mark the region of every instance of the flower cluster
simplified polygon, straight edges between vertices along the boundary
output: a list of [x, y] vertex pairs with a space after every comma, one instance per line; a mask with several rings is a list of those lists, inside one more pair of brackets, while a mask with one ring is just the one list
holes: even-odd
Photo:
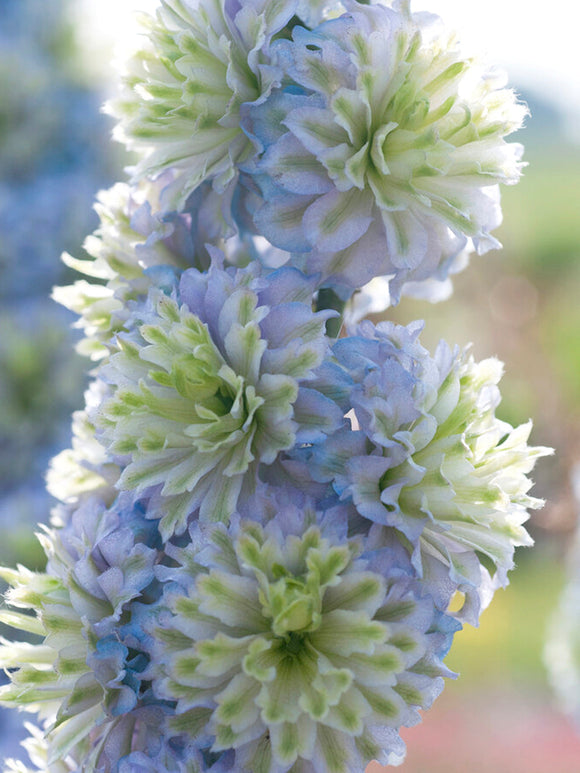
[[398, 765], [406, 752], [398, 730], [416, 724], [443, 688], [444, 658], [463, 622], [475, 623], [496, 588], [506, 584], [516, 546], [532, 544], [523, 524], [540, 500], [529, 496], [529, 471], [546, 449], [527, 446], [530, 424], [515, 428], [496, 417], [501, 364], [441, 344], [432, 355], [418, 342], [422, 324], [344, 323], [344, 308], [371, 279], [387, 283], [389, 298], [445, 280], [474, 248], [481, 252], [496, 244], [490, 232], [500, 221], [497, 184], [519, 178], [521, 147], [504, 142], [526, 113], [508, 89], [461, 54], [453, 38], [432, 15], [412, 14], [408, 4], [281, 0], [162, 0], [156, 17], [148, 20], [145, 46], [129, 61], [120, 96], [110, 108], [119, 118], [118, 134], [139, 156], [132, 181], [99, 195], [99, 230], [85, 242], [89, 260], [64, 259], [88, 278], [54, 292], [57, 299], [79, 315], [80, 350], [96, 362], [84, 409], [74, 415], [72, 447], [55, 457], [48, 475], [49, 491], [60, 501], [41, 540], [49, 560], [45, 573], [5, 569], [2, 575], [11, 586], [0, 622], [27, 635], [0, 645], [0, 660], [12, 682], [0, 690], [0, 702], [38, 712], [43, 730], [34, 730], [27, 749], [37, 770], [97, 773], [345, 773], [363, 769], [371, 759]]
[[121, 351], [113, 355], [102, 376], [111, 384], [111, 397], [101, 404], [96, 422], [102, 427], [101, 438], [111, 454], [125, 461], [119, 484], [121, 489], [141, 491], [161, 485], [162, 533], [167, 537], [185, 529], [189, 515], [198, 510], [201, 520], [228, 521], [244, 488], [251, 493], [256, 486], [259, 466], [273, 463], [280, 452], [313, 440], [343, 423], [341, 411], [330, 399], [307, 386], [326, 353], [325, 322], [332, 311], [311, 311], [312, 283], [295, 269], [282, 268], [263, 279], [256, 278], [252, 269], [224, 269], [217, 263], [205, 274], [192, 269], [183, 272], [178, 289], [173, 295], [153, 290], [135, 322], [138, 326], [133, 337], [116, 337]]
[[[215, 528], [207, 547], [198, 552], [196, 535], [178, 557], [181, 566], [174, 574], [176, 584], [167, 590], [153, 661], [166, 663], [160, 683], [161, 695], [176, 702], [176, 715], [169, 725], [188, 734], [193, 726], [214, 739], [213, 751], [235, 750], [233, 769], [268, 773], [272, 770], [290, 770], [299, 759], [306, 770], [362, 770], [371, 757], [393, 762], [402, 749], [395, 728], [416, 723], [416, 706], [427, 708], [443, 687], [441, 677], [447, 673], [440, 661], [449, 646], [450, 629], [427, 596], [423, 596], [419, 583], [405, 572], [385, 571], [393, 558], [387, 550], [361, 560], [364, 547], [359, 539], [347, 537], [348, 509], [338, 507], [320, 514], [306, 501], [297, 505], [280, 504], [277, 515], [265, 525], [247, 520], [233, 522], [230, 530]], [[198, 571], [190, 570], [194, 558]]]
[[[330, 482], [340, 498], [352, 501], [359, 514], [372, 523], [371, 531], [379, 542], [396, 537], [406, 547], [417, 572], [443, 609], [448, 605], [448, 587], [464, 592], [469, 603], [463, 611], [471, 622], [476, 622], [490, 582], [488, 568], [492, 566], [494, 587], [506, 585], [515, 546], [533, 544], [522, 524], [528, 518], [526, 509], [541, 506], [542, 502], [526, 494], [532, 484], [526, 476], [545, 449], [527, 447], [531, 423], [515, 428], [494, 416], [500, 398], [497, 384], [502, 374], [501, 364], [494, 358], [477, 363], [464, 351], [451, 351], [443, 341], [433, 357], [418, 343], [419, 324], [403, 328], [384, 321], [375, 328], [369, 321], [358, 328], [358, 335], [338, 340], [333, 348], [336, 361], [352, 382], [346, 394], [347, 408], [357, 428], [344, 427], [307, 450], [315, 479]], [[443, 574], [447, 591], [441, 594]]]
[[320, 273], [320, 282], [346, 297], [378, 275], [391, 275], [391, 297], [396, 300], [406, 282], [446, 278], [466, 248], [483, 252], [499, 244], [489, 233], [501, 222], [497, 183], [516, 183], [521, 171], [521, 144], [507, 144], [503, 138], [521, 126], [527, 110], [504, 85], [502, 77], [464, 56], [453, 35], [432, 15], [411, 13], [407, 2], [399, 0], [390, 8], [379, 4], [341, 3], [342, 13], [327, 1], [319, 11], [320, 22], [310, 28], [300, 23], [301, 5], [295, 2], [163, 2], [155, 20], [150, 21], [149, 50], [137, 52], [125, 75], [123, 97], [110, 107], [120, 120], [119, 135], [142, 153], [135, 179], [170, 169], [175, 179], [164, 188], [164, 206], [183, 209], [190, 193], [206, 180], [232, 204], [226, 222], [240, 229], [252, 229], [293, 256], [310, 273]]
[[403, 6], [392, 8], [346, 2], [348, 12], [313, 29], [294, 28], [291, 41], [280, 41], [278, 51], [292, 80], [300, 87], [299, 93], [279, 93], [276, 106], [276, 129], [273, 125], [274, 109], [267, 104], [255, 109], [258, 133], [267, 149], [257, 167], [265, 201], [256, 213], [256, 223], [274, 244], [307, 255], [309, 269], [323, 273], [325, 283], [347, 294], [379, 275], [393, 274], [392, 291], [395, 298], [405, 282], [445, 276], [470, 238], [480, 253], [498, 244], [488, 233], [501, 222], [497, 199], [497, 182], [512, 183], [519, 179], [521, 145], [506, 146], [502, 138], [519, 126], [526, 111], [495, 78], [473, 79], [473, 63], [464, 59], [450, 33], [439, 30], [432, 18], [411, 15]]

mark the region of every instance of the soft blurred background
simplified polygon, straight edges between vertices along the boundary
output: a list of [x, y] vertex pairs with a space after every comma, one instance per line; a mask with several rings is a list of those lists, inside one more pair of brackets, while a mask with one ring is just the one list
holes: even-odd
[[[388, 315], [400, 322], [425, 318], [424, 343], [432, 347], [441, 336], [462, 346], [473, 340], [477, 359], [496, 355], [506, 363], [501, 417], [515, 424], [534, 417], [533, 443], [556, 447], [557, 456], [541, 461], [535, 474], [537, 495], [547, 499], [546, 508], [534, 514], [530, 525], [537, 547], [517, 553], [517, 567], [508, 590], [498, 592], [479, 629], [459, 633], [447, 663], [462, 676], [449, 684], [421, 725], [405, 732], [409, 750], [402, 773], [579, 773], [580, 741], [552, 696], [542, 658], [545, 638], [566, 576], [567, 549], [573, 536], [578, 511], [570, 482], [571, 469], [580, 459], [580, 146], [580, 102], [576, 34], [568, 0], [552, 0], [548, 12], [533, 14], [525, 0], [490, 0], [480, 5], [458, 0], [413, 0], [413, 10], [431, 10], [461, 29], [464, 41], [510, 71], [510, 82], [529, 105], [532, 116], [518, 139], [526, 143], [528, 167], [521, 183], [503, 193], [505, 223], [498, 235], [505, 249], [472, 260], [470, 268], [456, 278], [453, 298], [436, 306], [406, 299]], [[112, 53], [115, 45], [126, 45], [132, 7], [151, 9], [153, 0], [0, 0], [0, 530], [0, 563], [42, 567], [42, 556], [32, 535], [35, 522], [47, 520], [51, 504], [44, 490], [43, 474], [50, 456], [68, 445], [71, 411], [80, 407], [89, 364], [74, 355], [73, 318], [49, 299], [52, 286], [70, 280], [58, 258], [63, 249], [81, 257], [83, 238], [97, 225], [92, 206], [96, 191], [122, 178], [127, 158], [110, 139], [111, 123], [99, 110], [113, 83]], [[0, 760], [17, 752], [19, 717], [0, 712]]]

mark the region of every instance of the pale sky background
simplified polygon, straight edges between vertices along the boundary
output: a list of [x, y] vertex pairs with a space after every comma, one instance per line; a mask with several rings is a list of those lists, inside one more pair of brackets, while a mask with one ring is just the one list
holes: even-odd
[[[551, 0], [547, 3], [535, 3], [529, 0], [412, 0], [412, 11], [428, 10], [441, 16], [447, 24], [458, 29], [467, 52], [482, 53], [490, 64], [502, 67], [508, 71], [510, 83], [536, 92], [561, 108], [566, 115], [570, 132], [580, 141], [580, 4], [575, 0]], [[88, 58], [94, 68], [98, 62], [109, 62], [112, 43], [127, 42], [134, 8], [149, 11], [157, 6], [157, 0], [81, 0], [79, 17], [82, 21]]]

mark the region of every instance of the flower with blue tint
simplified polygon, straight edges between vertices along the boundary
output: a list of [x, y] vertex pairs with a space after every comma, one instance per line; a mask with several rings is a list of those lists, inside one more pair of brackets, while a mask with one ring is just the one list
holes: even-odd
[[449, 635], [457, 626], [448, 627], [415, 580], [390, 566], [391, 559], [385, 554], [364, 561], [362, 542], [347, 538], [345, 508], [318, 513], [311, 505], [297, 507], [288, 500], [278, 506], [278, 515], [264, 526], [255, 521], [233, 521], [229, 530], [219, 526], [209, 533], [210, 545], [193, 529], [191, 543], [173, 555], [183, 566], [172, 571], [174, 582], [166, 587], [153, 637], [157, 639], [152, 660], [153, 687], [160, 697], [177, 702], [170, 728], [218, 752], [235, 749], [233, 770], [260, 773], [303, 771], [310, 773], [343, 773], [361, 769], [374, 757], [385, 763], [400, 759], [404, 746], [398, 734], [399, 727], [416, 724], [420, 720], [417, 708], [427, 708], [442, 689], [442, 676], [450, 674], [439, 661], [449, 645]]
[[76, 281], [73, 285], [54, 288], [53, 298], [80, 316], [76, 326], [83, 329], [85, 337], [77, 346], [78, 352], [99, 360], [115, 349], [114, 334], [122, 330], [129, 315], [127, 303], [146, 296], [152, 285], [173, 282], [177, 271], [196, 264], [189, 221], [176, 215], [163, 217], [152, 213], [159, 191], [157, 186], [150, 184], [131, 189], [128, 185], [119, 183], [109, 190], [100, 192], [95, 208], [100, 220], [100, 228], [85, 240], [84, 247], [91, 259], [79, 260], [67, 254], [63, 255], [64, 263], [90, 278]]
[[[476, 249], [481, 253], [497, 244], [490, 232], [501, 222], [497, 184], [518, 181], [522, 148], [504, 141], [522, 122], [526, 110], [496, 78], [466, 58], [435, 16], [411, 13], [408, 0], [381, 3], [334, 0], [161, 0], [142, 48], [129, 62], [120, 98], [113, 103], [119, 135], [137, 154], [133, 180], [101, 193], [96, 207], [101, 225], [84, 243], [88, 259], [64, 258], [86, 278], [53, 294], [79, 316], [80, 350], [95, 360], [84, 408], [73, 415], [72, 444], [52, 461], [47, 489], [59, 501], [40, 539], [49, 562], [44, 573], [0, 568], [9, 586], [0, 624], [15, 631], [12, 641], [0, 640], [0, 661], [10, 683], [0, 688], [0, 703], [39, 714], [26, 747], [36, 773], [348, 773], [362, 770], [371, 759], [398, 765], [406, 753], [400, 730], [416, 724], [443, 688], [444, 660], [462, 621], [473, 622], [512, 567], [515, 546], [532, 543], [523, 524], [539, 501], [529, 495], [531, 468], [548, 449], [527, 446], [530, 424], [515, 428], [495, 417], [501, 365], [440, 344], [433, 356], [418, 341], [422, 323], [354, 326], [364, 310], [383, 308], [405, 293], [433, 297]], [[10, 206], [7, 231], [19, 238], [31, 219]], [[10, 160], [23, 145], [17, 137], [0, 161]], [[8, 761], [9, 773], [32, 773], [23, 763]], [[42, 102], [41, 120], [57, 121]], [[11, 24], [13, 0], [7, 0], [7, 23]]]
[[65, 252], [63, 263], [88, 277], [71, 285], [54, 289], [52, 298], [80, 316], [76, 326], [82, 329], [85, 336], [76, 347], [79, 352], [98, 360], [116, 351], [115, 334], [125, 330], [130, 318], [130, 306], [133, 301], [144, 300], [151, 288], [171, 289], [183, 270], [193, 267], [205, 272], [210, 266], [212, 246], [221, 247], [227, 262], [242, 266], [255, 259], [272, 268], [288, 260], [287, 255], [267, 244], [262, 247], [252, 234], [234, 232], [233, 226], [225, 225], [224, 204], [208, 183], [201, 185], [189, 198], [183, 212], [159, 213], [159, 198], [166, 180], [172, 178], [169, 174], [154, 183], [143, 181], [137, 187], [119, 183], [109, 190], [100, 192], [95, 207], [100, 220], [100, 227], [85, 240], [83, 247], [90, 259], [78, 260]]
[[256, 177], [265, 201], [255, 216], [256, 228], [278, 247], [297, 253], [296, 259], [312, 273], [321, 272], [324, 283], [346, 297], [376, 276], [391, 275], [391, 297], [397, 301], [403, 283], [431, 278], [444, 279], [456, 257], [470, 242], [480, 253], [499, 245], [490, 233], [501, 221], [497, 183], [515, 183], [520, 175], [522, 146], [504, 142], [504, 137], [520, 127], [527, 110], [504, 85], [502, 78], [480, 68], [462, 54], [454, 37], [430, 14], [411, 14], [406, 2], [395, 2], [392, 8], [346, 1], [345, 13], [310, 30], [295, 25], [291, 39], [277, 41], [272, 48], [286, 75], [286, 87], [249, 111], [249, 126], [267, 147], [258, 165]]
[[328, 351], [324, 325], [333, 312], [312, 312], [311, 301], [314, 283], [295, 269], [283, 268], [263, 278], [256, 263], [244, 269], [223, 268], [217, 258], [207, 274], [187, 269], [172, 295], [152, 291], [146, 306], [137, 306], [133, 312], [134, 335], [118, 336], [119, 349], [101, 373], [111, 385], [111, 397], [94, 413], [105, 447], [124, 467], [118, 487], [142, 492], [162, 484], [160, 505], [161, 529], [165, 538], [185, 530], [188, 517], [198, 509], [202, 520], [229, 521], [239, 497], [254, 492], [260, 465], [271, 465], [281, 451], [289, 450], [298, 442], [311, 442], [341, 425], [343, 412], [330, 400], [307, 386]]
[[161, 545], [155, 521], [145, 519], [143, 506], [124, 497], [108, 510], [97, 498], [87, 498], [74, 512], [69, 522], [63, 529], [48, 532], [40, 538], [49, 560], [46, 573], [36, 574], [21, 567], [17, 570], [1, 569], [1, 576], [12, 587], [6, 597], [8, 607], [0, 612], [0, 622], [31, 635], [38, 642], [1, 642], [0, 662], [9, 674], [12, 684], [0, 688], [0, 702], [38, 712], [45, 723], [47, 765], [67, 764], [71, 760], [92, 770], [114, 770], [119, 759], [130, 751], [146, 748], [156, 727], [157, 736], [167, 710], [148, 696], [148, 685], [140, 678], [148, 663], [148, 655], [139, 650], [139, 641], [135, 634], [139, 616], [133, 612], [135, 601], [148, 605], [158, 597], [154, 573]]
[[[446, 581], [463, 590], [489, 588], [487, 570], [494, 574], [494, 586], [507, 584], [507, 571], [513, 567], [514, 547], [532, 543], [522, 524], [528, 519], [527, 508], [538, 508], [543, 502], [527, 494], [533, 482], [527, 477], [537, 458], [551, 452], [547, 448], [527, 446], [531, 422], [516, 428], [496, 418], [495, 411], [500, 399], [497, 386], [503, 366], [494, 358], [477, 363], [466, 352], [452, 351], [442, 342], [433, 357], [419, 344], [420, 323], [402, 327], [384, 321], [376, 327], [367, 321], [360, 325], [357, 336], [341, 339], [332, 347], [337, 362], [352, 379], [350, 391], [342, 387], [342, 405], [347, 394], [354, 428], [341, 428], [336, 434], [309, 450], [314, 478], [330, 481], [343, 499], [352, 500], [358, 512], [372, 523], [373, 538], [390, 540], [393, 529], [412, 556], [414, 567], [430, 592], [445, 605], [450, 597], [439, 590]], [[478, 610], [477, 599], [470, 599], [464, 612], [472, 622]]]
[[111, 104], [111, 110], [119, 120], [118, 137], [141, 154], [135, 177], [153, 177], [170, 168], [176, 178], [166, 191], [164, 202], [167, 209], [182, 209], [189, 195], [205, 180], [211, 180], [216, 191], [223, 194], [236, 179], [238, 165], [255, 155], [256, 147], [241, 128], [241, 112], [250, 104], [258, 104], [267, 98], [273, 87], [280, 85], [282, 71], [271, 64], [269, 50], [272, 39], [293, 16], [297, 0], [248, 0], [244, 2], [220, 0], [162, 0], [156, 16], [145, 20], [148, 36], [145, 46], [128, 62], [122, 94]]

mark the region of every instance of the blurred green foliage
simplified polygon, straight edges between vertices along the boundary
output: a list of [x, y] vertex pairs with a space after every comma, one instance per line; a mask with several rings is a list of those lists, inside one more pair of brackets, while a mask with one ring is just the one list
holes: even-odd
[[92, 206], [97, 191], [111, 183], [122, 174], [118, 154], [110, 140], [110, 123], [99, 110], [104, 97], [98, 92], [99, 84], [89, 83], [71, 13], [78, 0], [1, 0], [0, 11], [0, 528], [4, 531], [0, 546], [0, 562], [40, 565], [39, 548], [32, 531], [36, 522], [47, 522], [52, 503], [44, 488], [44, 473], [50, 458], [69, 443], [71, 411], [82, 407], [82, 393], [90, 365], [74, 355], [73, 316], [49, 299], [52, 286], [67, 280], [59, 256], [64, 249], [80, 255], [83, 238], [97, 225]]
[[497, 592], [490, 607], [483, 613], [479, 629], [467, 627], [457, 635], [446, 663], [453, 670], [461, 675], [453, 689], [457, 693], [470, 692], [483, 688], [487, 690], [499, 687], [527, 687], [532, 685], [546, 689], [546, 679], [543, 663], [543, 653], [547, 629], [554, 611], [554, 600], [558, 598], [564, 582], [564, 569], [554, 555], [547, 555], [542, 551], [539, 556], [521, 549], [516, 554], [517, 569], [511, 574], [509, 588]]
[[541, 283], [561, 285], [571, 276], [580, 280], [580, 218], [578, 214], [580, 187], [580, 148], [562, 141], [542, 148], [534, 145], [526, 154], [529, 166], [513, 195], [507, 196], [502, 237], [516, 266]]

